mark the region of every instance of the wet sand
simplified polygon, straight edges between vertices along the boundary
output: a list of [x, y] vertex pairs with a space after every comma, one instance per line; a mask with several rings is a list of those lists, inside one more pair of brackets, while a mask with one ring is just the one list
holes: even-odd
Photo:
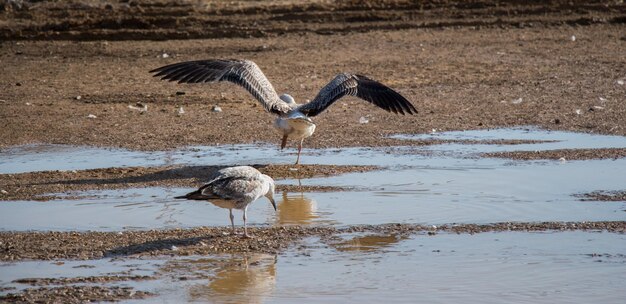
[[486, 157], [507, 158], [517, 160], [559, 160], [563, 161], [570, 160], [581, 160], [604, 159], [614, 159], [626, 157], [626, 149], [622, 148], [605, 148], [603, 149], [565, 149], [536, 151], [520, 151], [502, 152], [484, 153], [480, 156]]
[[[273, 119], [246, 91], [231, 84], [178, 85], [153, 78], [147, 71], [172, 62], [206, 58], [246, 58], [256, 61], [280, 93], [289, 92], [300, 102], [310, 99], [339, 72], [348, 71], [365, 74], [392, 87], [411, 100], [420, 113], [413, 116], [396, 116], [351, 97], [343, 99], [316, 118], [317, 132], [305, 142], [305, 148], [360, 146], [421, 145], [420, 141], [403, 141], [385, 137], [397, 133], [416, 134], [429, 132], [534, 125], [549, 129], [626, 135], [626, 65], [622, 59], [626, 49], [623, 27], [626, 5], [582, 1], [571, 4], [552, 3], [545, 6], [486, 2], [465, 6], [445, 2], [427, 2], [420, 6], [405, 1], [385, 3], [385, 9], [371, 9], [382, 4], [367, 2], [334, 6], [325, 2], [237, 2], [226, 8], [214, 3], [205, 7], [171, 1], [172, 6], [146, 0], [140, 5], [116, 4], [107, 11], [103, 1], [83, 1], [84, 4], [38, 3], [28, 10], [1, 13], [0, 34], [7, 38], [0, 46], [0, 59], [6, 71], [0, 75], [0, 147], [34, 143], [60, 143], [149, 150], [171, 149], [191, 145], [264, 142], [278, 145], [280, 137], [272, 126]], [[147, 105], [147, 113], [130, 108], [138, 102]], [[211, 106], [219, 105], [224, 112], [212, 113]], [[168, 41], [141, 40], [137, 38], [152, 39], [182, 38]], [[368, 118], [368, 124], [358, 123], [362, 116]], [[186, 113], [177, 114], [181, 106]]]
[[[224, 167], [216, 166], [170, 166], [166, 167], [133, 167], [62, 171], [45, 171], [15, 174], [0, 174], [0, 188], [4, 191], [0, 196], [0, 200], [50, 200], [62, 197], [66, 199], [78, 199], [83, 198], [76, 192], [91, 190], [141, 188], [146, 187], [171, 187], [175, 186], [194, 187], [202, 185], [212, 173]], [[324, 177], [354, 172], [365, 172], [380, 169], [374, 166], [292, 165], [273, 165], [255, 165], [260, 171], [278, 180], [285, 179], [298, 179], [318, 177]], [[283, 185], [279, 185], [277, 191], [335, 191], [348, 190], [340, 187], [296, 185]]]
[[626, 191], [596, 191], [577, 195], [579, 197], [584, 201], [626, 201]]
[[434, 227], [408, 224], [358, 225], [340, 228], [323, 226], [315, 227], [289, 226], [277, 227], [254, 227], [249, 229], [254, 239], [245, 239], [238, 235], [232, 235], [229, 227], [204, 227], [189, 229], [107, 232], [0, 232], [1, 260], [6, 261], [65, 259], [95, 259], [107, 257], [128, 257], [139, 258], [148, 256], [179, 255], [205, 255], [213, 253], [234, 252], [249, 252], [276, 253], [306, 237], [314, 236], [328, 238], [341, 233], [364, 232], [383, 234], [416, 234], [435, 235], [439, 233], [461, 233], [468, 234], [503, 231], [539, 231], [592, 230], [620, 233], [626, 232], [626, 221], [612, 222], [565, 222], [519, 223], [513, 222], [489, 224], [451, 224]]
[[133, 290], [133, 288], [116, 286], [111, 287], [101, 286], [63, 286], [61, 287], [52, 287], [30, 288], [18, 293], [10, 293], [4, 296], [0, 296], [0, 300], [12, 303], [54, 303], [58, 302], [67, 303], [86, 303], [94, 301], [113, 302], [130, 299], [145, 299], [152, 295], [146, 292]]
[[[362, 1], [343, 5], [319, 1], [238, 1], [209, 3], [173, 1], [119, 1], [83, 0], [27, 3], [21, 8], [0, 1], [0, 60], [5, 72], [0, 74], [0, 148], [36, 143], [83, 145], [157, 151], [196, 145], [267, 143], [278, 145], [280, 137], [272, 126], [273, 119], [247, 92], [230, 84], [180, 85], [158, 81], [147, 72], [151, 69], [179, 61], [210, 58], [244, 58], [256, 61], [279, 92], [290, 92], [299, 103], [311, 98], [338, 72], [348, 71], [368, 75], [400, 91], [420, 112], [414, 116], [395, 116], [354, 98], [342, 99], [314, 120], [318, 125], [315, 135], [305, 141], [305, 148], [431, 145], [442, 141], [394, 139], [390, 135], [533, 125], [550, 129], [626, 136], [626, 76], [624, 23], [626, 19], [626, 4], [600, 1], [536, 4], [484, 1], [461, 4], [447, 1]], [[318, 237], [330, 244], [342, 233], [356, 232], [433, 237], [448, 233], [467, 234], [504, 231], [559, 231], [568, 230], [626, 232], [626, 222], [553, 222], [444, 225], [436, 227], [407, 224], [364, 225], [341, 227], [251, 227], [255, 239], [243, 240], [225, 227], [111, 232], [0, 232], [0, 260], [15, 262], [33, 260], [127, 258], [198, 255], [226, 252], [278, 253], [308, 237]], [[0, 200], [48, 200], [86, 190], [163, 186], [198, 186], [216, 166], [167, 166], [0, 174]], [[65, 280], [38, 278], [23, 282], [37, 287], [0, 297], [1, 301], [22, 302], [53, 301], [72, 303], [146, 298], [152, 294], [128, 287], [71, 285], [84, 282], [107, 283], [153, 279], [149, 277], [99, 276]], [[553, 151], [488, 153], [481, 156], [525, 160], [578, 160], [624, 158], [625, 149], [569, 149]], [[259, 165], [260, 169], [278, 179], [307, 178], [381, 169], [369, 166], [321, 166]], [[582, 200], [624, 201], [624, 191], [585, 193]], [[280, 191], [340, 191], [343, 187], [281, 185]], [[148, 107], [145, 112], [131, 108], [138, 103]], [[526, 141], [501, 141], [496, 144], [522, 144]], [[211, 112], [212, 105], [219, 105], [223, 112]], [[359, 123], [364, 116], [369, 123]]]

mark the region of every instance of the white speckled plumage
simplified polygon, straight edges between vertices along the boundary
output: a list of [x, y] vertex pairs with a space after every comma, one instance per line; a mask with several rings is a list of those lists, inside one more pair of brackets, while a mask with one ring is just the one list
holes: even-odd
[[319, 114], [336, 101], [347, 95], [352, 95], [369, 102], [387, 111], [399, 114], [416, 114], [417, 111], [412, 104], [401, 95], [392, 89], [380, 83], [365, 76], [347, 73], [341, 73], [320, 90], [318, 94], [312, 101], [298, 106], [290, 95], [284, 94], [279, 97], [274, 88], [260, 69], [254, 62], [247, 60], [200, 60], [176, 63], [149, 71], [164, 80], [177, 81], [181, 83], [193, 83], [227, 81], [237, 84], [243, 87], [257, 99], [266, 110], [279, 116], [276, 121], [275, 126], [284, 134], [280, 148], [284, 148], [288, 137], [299, 139], [297, 165], [299, 162], [303, 139], [313, 135], [316, 126], [310, 118]]
[[221, 169], [210, 176], [208, 182], [197, 190], [176, 198], [195, 200], [206, 200], [219, 207], [229, 209], [232, 228], [234, 232], [234, 217], [232, 213], [232, 209], [238, 209], [243, 210], [244, 232], [244, 236], [249, 237], [246, 226], [247, 214], [247, 208], [251, 203], [264, 196], [268, 198], [276, 210], [276, 204], [273, 197], [275, 189], [275, 184], [273, 179], [267, 175], [263, 174], [253, 167], [247, 166], [238, 166]]

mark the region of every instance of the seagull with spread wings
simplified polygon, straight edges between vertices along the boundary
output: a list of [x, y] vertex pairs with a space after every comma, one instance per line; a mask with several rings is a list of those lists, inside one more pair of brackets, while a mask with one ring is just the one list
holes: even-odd
[[285, 147], [288, 137], [299, 140], [296, 164], [299, 163], [303, 140], [313, 134], [316, 126], [310, 118], [319, 114], [336, 101], [347, 95], [356, 96], [377, 106], [389, 112], [400, 114], [416, 114], [417, 110], [407, 99], [392, 89], [374, 80], [362, 75], [346, 73], [340, 73], [322, 89], [313, 100], [305, 104], [296, 104], [294, 98], [285, 93], [279, 97], [272, 85], [257, 65], [249, 60], [198, 60], [177, 63], [164, 66], [150, 71], [156, 77], [160, 77], [164, 80], [175, 81], [179, 83], [197, 83], [226, 81], [234, 83], [243, 87], [259, 101], [267, 111], [279, 115], [274, 124], [283, 134], [281, 149]]

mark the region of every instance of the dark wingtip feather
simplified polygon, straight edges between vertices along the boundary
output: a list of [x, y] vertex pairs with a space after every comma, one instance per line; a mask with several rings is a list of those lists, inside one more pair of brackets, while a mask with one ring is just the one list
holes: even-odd
[[174, 197], [175, 199], [179, 199], [198, 200], [207, 200], [210, 198], [206, 195], [202, 194], [202, 191], [200, 190], [196, 190], [196, 191], [188, 193], [188, 194], [181, 196]]

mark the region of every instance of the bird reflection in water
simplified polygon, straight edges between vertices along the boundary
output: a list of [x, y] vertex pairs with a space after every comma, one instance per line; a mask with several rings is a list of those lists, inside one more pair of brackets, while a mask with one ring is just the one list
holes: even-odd
[[392, 234], [390, 235], [374, 235], [358, 236], [332, 244], [338, 251], [346, 252], [349, 251], [375, 251], [392, 246], [407, 238], [408, 237]]
[[208, 285], [198, 285], [192, 286], [189, 290], [192, 302], [205, 301], [211, 303], [260, 303], [264, 302], [265, 298], [272, 294], [276, 283], [276, 264], [277, 258], [275, 255], [261, 254], [248, 254], [227, 260], [222, 268], [215, 272], [215, 276], [209, 281]]
[[310, 224], [315, 220], [319, 218], [317, 211], [317, 205], [315, 201], [307, 197], [302, 193], [289, 196], [287, 192], [283, 192], [282, 197], [282, 202], [278, 205], [277, 218], [277, 223], [281, 225], [290, 224], [305, 225]]

